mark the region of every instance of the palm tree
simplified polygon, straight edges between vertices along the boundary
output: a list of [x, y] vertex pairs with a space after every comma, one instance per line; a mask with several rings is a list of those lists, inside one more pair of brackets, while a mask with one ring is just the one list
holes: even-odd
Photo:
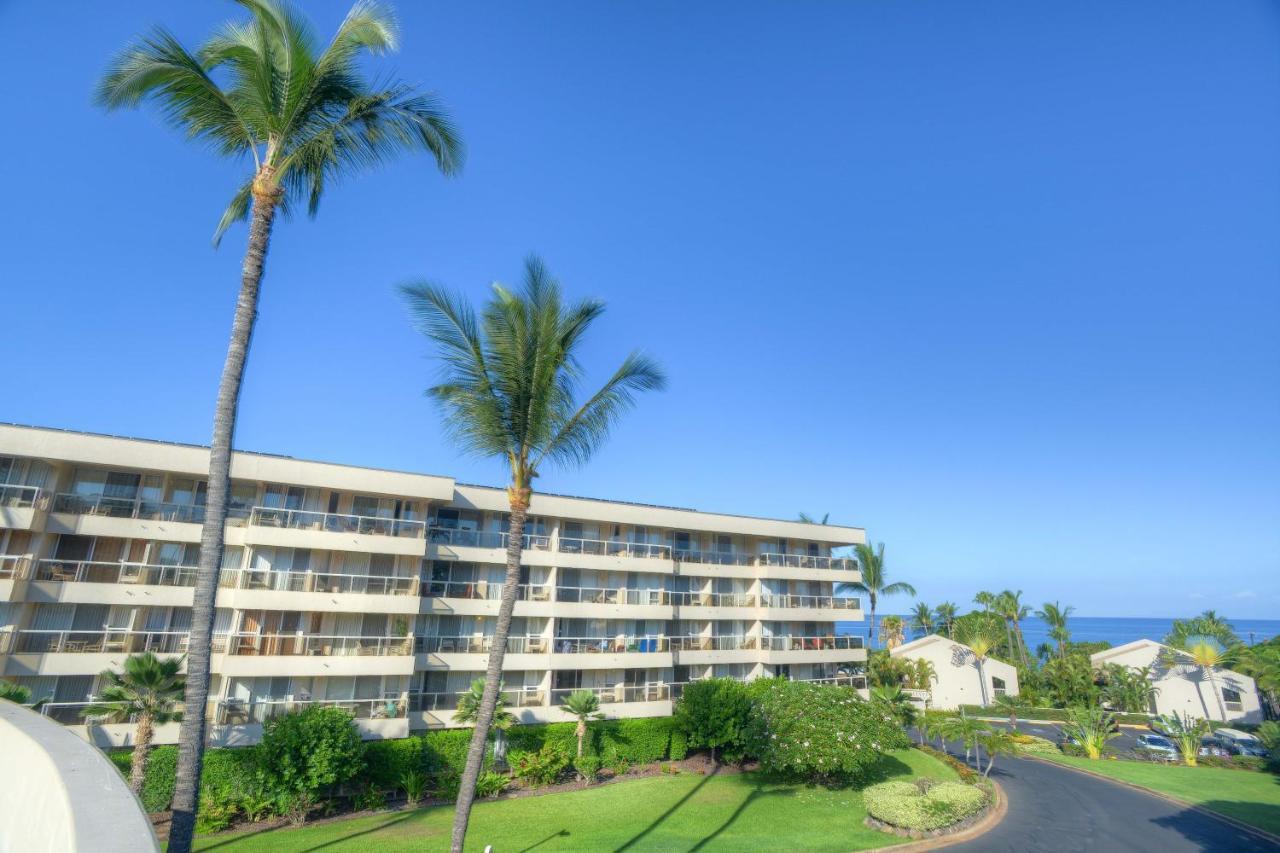
[[183, 698], [186, 678], [181, 674], [183, 661], [180, 657], [160, 658], [150, 651], [129, 656], [124, 663], [122, 672], [104, 671], [101, 676], [109, 684], [100, 691], [96, 700], [81, 712], [86, 719], [104, 719], [114, 722], [136, 721], [129, 785], [136, 795], [141, 793], [147, 767], [155, 725], [182, 719], [183, 713], [178, 707]]
[[1009, 716], [1010, 727], [1013, 732], [1017, 733], [1018, 718], [1018, 713], [1027, 707], [1025, 700], [1018, 696], [1012, 695], [1006, 693], [995, 697], [994, 704]]
[[989, 704], [987, 692], [985, 670], [985, 662], [999, 641], [986, 624], [981, 622], [973, 622], [963, 634], [959, 641], [970, 648], [974, 656], [980, 680], [980, 693], [983, 707]]
[[876, 623], [875, 617], [878, 597], [882, 595], [908, 594], [914, 596], [917, 592], [911, 584], [904, 582], [886, 583], [884, 557], [884, 544], [880, 543], [878, 547], [873, 549], [869, 543], [858, 543], [855, 547], [855, 554], [861, 574], [861, 581], [841, 585], [842, 590], [867, 593], [870, 610], [870, 620], [868, 624], [867, 635], [869, 640]]
[[[479, 715], [479, 710], [483, 701], [484, 679], [472, 679], [468, 691], [459, 695], [454, 721], [463, 725], [474, 725]], [[516, 717], [507, 709], [505, 697], [501, 694], [504, 686], [500, 681], [498, 698], [492, 715], [490, 728], [504, 731], [517, 723]]]
[[[941, 727], [941, 733], [949, 740], [959, 740], [965, 748], [965, 763], [969, 762], [971, 753], [975, 751], [979, 736], [990, 728], [986, 723], [969, 717], [962, 708], [959, 715], [945, 719]], [[980, 765], [980, 753], [977, 758]]]
[[1070, 637], [1067, 625], [1068, 618], [1075, 608], [1069, 605], [1064, 606], [1056, 602], [1047, 602], [1034, 614], [1049, 626], [1049, 635], [1057, 644], [1058, 652], [1060, 657], [1066, 657], [1066, 645]]
[[880, 638], [885, 648], [894, 649], [903, 643], [905, 638], [905, 621], [901, 616], [890, 615], [881, 618], [879, 629]]
[[870, 692], [870, 699], [873, 704], [886, 713], [892, 716], [896, 722], [905, 729], [909, 729], [916, 721], [917, 717], [916, 710], [909, 695], [901, 687], [894, 685], [883, 685], [872, 688]]
[[1005, 590], [999, 597], [999, 603], [1003, 615], [1012, 626], [1013, 636], [1016, 641], [1016, 649], [1011, 648], [1011, 654], [1017, 654], [1026, 668], [1030, 664], [1020, 625], [1021, 621], [1026, 619], [1030, 613], [1030, 607], [1021, 602], [1022, 590], [1015, 591]]
[[[1164, 656], [1166, 665], [1175, 665], [1185, 659], [1190, 660], [1201, 672], [1215, 698], [1219, 714], [1218, 719], [1225, 721], [1227, 717], [1221, 694], [1216, 684], [1215, 672], [1218, 667], [1225, 666], [1233, 655], [1216, 637], [1205, 635], [1191, 635], [1181, 640], [1181, 646], [1173, 647]], [[1208, 718], [1213, 717], [1201, 691], [1201, 698]]]
[[988, 778], [996, 756], [1001, 754], [1008, 755], [1016, 755], [1020, 750], [1019, 744], [1012, 733], [996, 729], [982, 732], [977, 735], [977, 743], [987, 750], [988, 759], [986, 767], [982, 772], [983, 778]]
[[934, 616], [936, 623], [941, 631], [949, 638], [953, 638], [955, 622], [957, 618], [957, 606], [951, 602], [943, 602], [936, 607]]
[[34, 711], [38, 711], [49, 701], [49, 697], [43, 697], [35, 701], [31, 699], [32, 694], [29, 687], [11, 681], [0, 679], [0, 700], [5, 700], [28, 707]]
[[247, 218], [250, 223], [229, 347], [218, 386], [211, 438], [205, 512], [189, 642], [187, 708], [180, 734], [169, 851], [189, 853], [198, 803], [209, 676], [210, 645], [227, 510], [230, 457], [241, 385], [253, 330], [269, 242], [276, 216], [304, 203], [313, 216], [327, 185], [407, 151], [427, 151], [445, 175], [460, 170], [463, 146], [451, 122], [434, 96], [419, 94], [403, 83], [371, 84], [361, 72], [361, 55], [395, 50], [398, 38], [394, 17], [370, 2], [357, 2], [326, 46], [317, 42], [308, 23], [282, 0], [243, 0], [251, 19], [225, 25], [193, 53], [162, 28], [140, 38], [112, 60], [96, 91], [97, 102], [108, 110], [136, 107], [148, 100], [186, 137], [207, 144], [218, 154], [253, 163], [253, 170], [235, 192], [214, 233], [215, 246], [230, 225]]
[[1114, 715], [1099, 707], [1069, 707], [1067, 711], [1068, 721], [1062, 725], [1062, 732], [1081, 747], [1090, 760], [1100, 760], [1107, 741], [1119, 736], [1115, 723]]
[[932, 608], [923, 602], [917, 602], [914, 606], [910, 616], [912, 630], [920, 636], [924, 636], [934, 632], [935, 626]]
[[982, 605], [984, 612], [989, 612], [992, 610], [997, 598], [996, 594], [988, 591], [980, 591], [975, 595], [973, 600], [975, 604]]
[[605, 441], [612, 426], [635, 401], [636, 393], [664, 388], [665, 378], [656, 363], [636, 352], [628, 356], [603, 386], [579, 405], [573, 400], [581, 371], [578, 359], [585, 332], [604, 310], [603, 303], [588, 299], [571, 305], [563, 304], [560, 287], [536, 257], [527, 260], [522, 293], [494, 284], [494, 296], [479, 319], [470, 304], [429, 283], [403, 287], [411, 314], [424, 334], [437, 346], [443, 366], [442, 381], [427, 392], [442, 406], [447, 427], [463, 448], [473, 454], [503, 458], [510, 469], [508, 537], [506, 547], [507, 572], [486, 672], [484, 693], [460, 786], [452, 837], [453, 853], [462, 851], [486, 738], [496, 700], [519, 578], [524, 526], [533, 492], [533, 482], [544, 463], [585, 463]]
[[1159, 717], [1163, 729], [1178, 746], [1181, 755], [1186, 766], [1196, 766], [1202, 739], [1211, 730], [1208, 721], [1204, 719], [1193, 717], [1189, 714], [1180, 714], [1175, 711], [1173, 713]]
[[799, 522], [804, 523], [822, 525], [827, 525], [829, 519], [830, 513], [824, 513], [822, 516], [820, 521], [804, 512], [800, 512], [797, 519]]
[[599, 699], [594, 691], [587, 689], [581, 689], [573, 692], [566, 698], [562, 707], [565, 712], [576, 718], [577, 757], [582, 758], [585, 738], [588, 732], [587, 723], [591, 720], [602, 719], [604, 715], [599, 711], [600, 705]]

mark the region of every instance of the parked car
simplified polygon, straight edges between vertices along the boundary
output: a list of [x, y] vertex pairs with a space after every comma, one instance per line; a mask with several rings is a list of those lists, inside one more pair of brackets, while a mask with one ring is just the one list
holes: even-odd
[[1267, 757], [1268, 751], [1262, 743], [1255, 735], [1231, 728], [1220, 728], [1214, 732], [1214, 738], [1229, 754], [1254, 757]]
[[1144, 751], [1149, 757], [1167, 761], [1179, 761], [1179, 751], [1175, 744], [1166, 737], [1158, 734], [1141, 734], [1136, 739], [1137, 743], [1134, 752]]
[[1231, 754], [1227, 748], [1220, 743], [1216, 737], [1212, 736], [1206, 736], [1201, 739], [1201, 744], [1198, 754], [1201, 757], [1213, 756], [1218, 757], [1229, 757]]
[[1149, 722], [1149, 728], [1156, 733], [1168, 737], [1173, 734], [1165, 723], [1163, 719], [1158, 717]]

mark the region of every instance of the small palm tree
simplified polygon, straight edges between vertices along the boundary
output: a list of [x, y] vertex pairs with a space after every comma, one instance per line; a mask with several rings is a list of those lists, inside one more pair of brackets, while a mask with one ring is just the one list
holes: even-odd
[[1114, 715], [1099, 707], [1078, 707], [1068, 709], [1068, 720], [1061, 728], [1067, 737], [1075, 741], [1085, 752], [1087, 758], [1094, 760], [1100, 759], [1107, 741], [1119, 736], [1115, 723]]
[[[965, 748], [965, 763], [969, 762], [971, 753], [976, 751], [979, 736], [990, 728], [987, 724], [968, 716], [962, 709], [958, 715], [946, 719], [941, 726], [942, 733], [947, 739], [960, 741]], [[980, 753], [977, 758], [980, 765]]]
[[577, 757], [582, 758], [585, 738], [588, 733], [587, 723], [592, 720], [602, 719], [604, 715], [599, 711], [600, 705], [599, 699], [594, 691], [587, 689], [581, 689], [573, 692], [566, 698], [562, 707], [565, 712], [576, 718]]
[[957, 606], [951, 602], [943, 602], [936, 607], [934, 616], [935, 622], [940, 630], [949, 638], [953, 638], [954, 632], [954, 627], [958, 612]]
[[821, 520], [817, 520], [815, 516], [811, 516], [804, 512], [799, 512], [797, 520], [802, 523], [824, 525], [828, 524], [830, 513], [825, 513], [822, 515]]
[[181, 674], [182, 658], [159, 658], [152, 651], [129, 656], [124, 662], [123, 672], [105, 671], [101, 675], [109, 685], [100, 691], [96, 700], [82, 711], [82, 716], [88, 719], [105, 719], [112, 722], [135, 721], [130, 779], [130, 788], [137, 794], [141, 793], [149, 758], [155, 725], [182, 719], [182, 712], [178, 709], [184, 695], [186, 678]]
[[1010, 723], [1010, 727], [1013, 732], [1017, 733], [1018, 718], [1018, 714], [1027, 707], [1025, 700], [1018, 696], [1012, 695], [1006, 693], [995, 697], [994, 705], [1008, 715]]
[[[249, 219], [248, 239], [230, 341], [217, 393], [210, 446], [208, 485], [189, 644], [187, 714], [181, 729], [168, 850], [189, 853], [199, 798], [215, 596], [223, 551], [231, 452], [241, 386], [255, 322], [270, 238], [277, 215], [303, 205], [314, 216], [326, 187], [405, 152], [426, 152], [444, 175], [458, 172], [463, 158], [460, 138], [438, 100], [397, 82], [373, 84], [362, 74], [361, 56], [395, 50], [399, 41], [395, 21], [388, 11], [371, 2], [357, 2], [326, 46], [317, 41], [308, 22], [283, 0], [244, 0], [250, 20], [226, 24], [193, 53], [163, 28], [137, 40], [113, 60], [97, 88], [96, 101], [108, 110], [136, 107], [149, 100], [178, 131], [219, 154], [254, 166], [232, 197], [215, 230], [215, 246], [231, 224]], [[171, 181], [160, 180], [161, 193], [172, 193]]]
[[878, 597], [882, 595], [908, 594], [915, 596], [917, 592], [911, 584], [904, 582], [887, 583], [885, 575], [884, 550], [884, 543], [880, 543], [876, 549], [867, 543], [855, 544], [855, 553], [861, 575], [861, 581], [841, 585], [842, 589], [857, 592], [865, 592], [868, 596], [870, 615], [867, 632], [868, 639], [872, 639], [872, 632], [876, 623], [875, 619]]
[[579, 360], [585, 333], [604, 311], [604, 304], [593, 299], [565, 305], [560, 286], [536, 257], [526, 261], [524, 288], [519, 294], [494, 284], [494, 296], [479, 318], [468, 303], [431, 284], [406, 285], [402, 291], [420, 331], [438, 348], [444, 376], [428, 393], [443, 408], [446, 426], [463, 448], [473, 454], [501, 458], [509, 468], [506, 573], [485, 678], [484, 693], [460, 783], [451, 841], [452, 853], [462, 851], [498, 689], [519, 582], [525, 523], [533, 493], [534, 481], [544, 464], [581, 464], [589, 460], [639, 393], [664, 388], [665, 377], [655, 362], [635, 352], [628, 356], [602, 387], [580, 404], [574, 401], [582, 370]]
[[983, 778], [988, 778], [997, 755], [1016, 755], [1020, 750], [1019, 744], [1012, 733], [996, 729], [981, 732], [977, 736], [977, 743], [987, 751], [988, 760], [985, 768], [982, 772]]
[[905, 621], [901, 616], [889, 615], [882, 618], [880, 622], [880, 638], [886, 649], [894, 649], [903, 643], [905, 638]]
[[975, 659], [980, 681], [980, 692], [982, 705], [986, 706], [990, 703], [987, 691], [987, 681], [985, 673], [985, 664], [991, 652], [998, 643], [998, 639], [991, 631], [990, 627], [986, 623], [974, 621], [958, 640], [969, 647]]
[[[461, 725], [474, 725], [478, 718], [484, 691], [484, 679], [478, 678], [472, 681], [467, 692], [460, 694], [453, 720]], [[517, 718], [507, 709], [505, 697], [501, 694], [505, 686], [500, 682], [498, 699], [495, 706], [490, 727], [499, 730], [506, 730], [517, 724]]]
[[923, 636], [933, 633], [935, 629], [934, 614], [932, 609], [924, 602], [916, 602], [910, 614], [910, 625], [913, 631], [919, 636]]
[[28, 707], [34, 711], [39, 711], [49, 700], [48, 696], [34, 701], [31, 698], [32, 694], [30, 688], [11, 681], [0, 679], [0, 700], [5, 700]]
[[1180, 714], [1176, 712], [1159, 718], [1163, 728], [1178, 746], [1184, 765], [1192, 767], [1196, 766], [1202, 738], [1211, 730], [1207, 720], [1186, 714]]
[[901, 687], [890, 685], [873, 687], [870, 692], [870, 698], [873, 705], [893, 717], [903, 728], [908, 729], [915, 724], [917, 717], [916, 710], [909, 695]]

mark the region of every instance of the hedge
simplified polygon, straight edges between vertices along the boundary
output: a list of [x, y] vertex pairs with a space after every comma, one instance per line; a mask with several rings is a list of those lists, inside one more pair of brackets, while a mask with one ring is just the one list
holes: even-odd
[[[1056, 708], [1019, 707], [1016, 712], [1019, 719], [1055, 721], [1067, 721], [1070, 709]], [[976, 705], [961, 705], [960, 709], [970, 716], [993, 717], [1007, 717], [1009, 713], [997, 707], [987, 707]], [[1117, 723], [1137, 725], [1148, 725], [1154, 718], [1147, 714], [1114, 712]]]
[[868, 787], [863, 793], [864, 802], [871, 817], [889, 824], [909, 830], [929, 831], [941, 829], [976, 813], [987, 803], [986, 793], [979, 787], [958, 782], [930, 783], [930, 779], [918, 782], [890, 781]]
[[[401, 739], [365, 742], [365, 771], [353, 781], [357, 787], [369, 785], [384, 791], [396, 790], [407, 770], [416, 770], [432, 775], [461, 775], [472, 733], [472, 729], [444, 729], [429, 731]], [[640, 764], [685, 758], [687, 742], [670, 717], [605, 720], [590, 724], [585, 753], [599, 758], [605, 765]], [[259, 788], [254, 772], [255, 748], [209, 748], [205, 753], [201, 787], [204, 792], [244, 794]], [[142, 794], [143, 807], [152, 812], [167, 810], [173, 794], [177, 749], [174, 745], [153, 747]], [[537, 752], [546, 742], [561, 745], [572, 754], [576, 752], [575, 723], [520, 725], [507, 731], [508, 752]], [[108, 753], [111, 760], [127, 777], [132, 751], [119, 750]], [[485, 761], [486, 770], [492, 766], [492, 745]]]

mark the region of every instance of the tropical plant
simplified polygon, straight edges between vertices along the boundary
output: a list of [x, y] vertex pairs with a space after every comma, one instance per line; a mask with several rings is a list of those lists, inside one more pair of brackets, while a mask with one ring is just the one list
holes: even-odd
[[230, 342], [218, 388], [213, 423], [199, 565], [193, 600], [186, 694], [168, 850], [189, 853], [198, 804], [208, 690], [210, 645], [227, 510], [230, 457], [241, 385], [258, 308], [259, 293], [275, 217], [303, 203], [314, 216], [326, 187], [363, 169], [382, 164], [403, 151], [426, 151], [445, 175], [459, 170], [463, 151], [457, 132], [436, 99], [399, 82], [372, 85], [361, 72], [361, 56], [396, 49], [398, 37], [394, 19], [385, 9], [368, 2], [357, 2], [326, 46], [316, 41], [308, 22], [283, 0], [244, 0], [250, 20], [226, 24], [193, 53], [163, 28], [141, 37], [112, 60], [96, 91], [97, 102], [108, 110], [136, 107], [150, 100], [185, 137], [205, 143], [219, 155], [253, 162], [253, 171], [236, 190], [214, 233], [215, 245], [231, 224], [247, 218], [250, 224]]
[[880, 543], [875, 549], [868, 543], [857, 543], [855, 547], [855, 555], [862, 578], [857, 582], [841, 584], [841, 590], [867, 593], [870, 615], [867, 631], [868, 640], [872, 637], [873, 628], [876, 624], [876, 613], [878, 598], [882, 596], [901, 594], [916, 595], [916, 590], [911, 584], [904, 582], [888, 583], [885, 572], [884, 543]]
[[1068, 618], [1075, 608], [1069, 605], [1062, 605], [1057, 602], [1045, 602], [1040, 610], [1036, 611], [1036, 616], [1046, 623], [1049, 629], [1048, 633], [1057, 645], [1057, 650], [1060, 657], [1065, 657], [1067, 644], [1070, 640], [1070, 633], [1067, 626]]
[[997, 598], [996, 594], [989, 591], [979, 591], [973, 598], [974, 603], [982, 606], [984, 612], [989, 612], [993, 610]]
[[799, 522], [804, 523], [822, 525], [827, 525], [829, 519], [830, 513], [824, 513], [821, 518], [821, 520], [817, 520], [815, 516], [811, 516], [804, 512], [800, 512], [797, 519]]
[[[976, 750], [979, 736], [990, 728], [986, 723], [969, 716], [962, 708], [958, 715], [944, 719], [939, 728], [940, 733], [948, 740], [960, 741], [965, 749], [965, 763], [969, 763], [971, 754]], [[980, 754], [977, 759], [980, 766]]]
[[469, 303], [430, 283], [407, 285], [402, 289], [412, 315], [423, 334], [437, 347], [442, 365], [442, 381], [427, 391], [442, 407], [447, 429], [466, 452], [504, 459], [510, 472], [506, 557], [507, 571], [486, 671], [484, 695], [461, 781], [451, 843], [453, 853], [461, 853], [499, 685], [519, 580], [525, 525], [535, 480], [544, 464], [583, 464], [602, 446], [615, 422], [634, 404], [637, 393], [664, 388], [665, 378], [656, 363], [637, 352], [629, 355], [606, 382], [579, 406], [574, 397], [583, 372], [579, 360], [585, 334], [605, 309], [603, 303], [592, 299], [565, 305], [560, 286], [536, 257], [526, 261], [524, 286], [518, 293], [495, 283], [494, 295], [479, 317]]
[[1090, 706], [1098, 704], [1100, 693], [1089, 658], [1083, 654], [1070, 653], [1065, 657], [1052, 659], [1045, 662], [1040, 671], [1040, 682], [1044, 693], [1053, 707], [1064, 708], [1079, 706]]
[[1239, 645], [1241, 641], [1232, 624], [1212, 610], [1207, 610], [1197, 616], [1184, 620], [1174, 620], [1171, 630], [1164, 640], [1165, 645], [1177, 648], [1186, 648], [1191, 639], [1197, 637], [1211, 637], [1224, 648], [1230, 648]]
[[867, 812], [871, 817], [917, 835], [942, 829], [976, 813], [986, 804], [987, 796], [980, 787], [960, 782], [935, 782], [925, 779], [911, 781], [894, 780], [873, 785], [863, 790], [863, 798]]
[[592, 720], [603, 719], [604, 715], [600, 711], [600, 700], [594, 691], [587, 689], [581, 689], [573, 692], [566, 698], [562, 707], [565, 712], [576, 719], [575, 733], [577, 741], [577, 749], [576, 756], [580, 759], [583, 755], [584, 743], [588, 730], [587, 723]]
[[[459, 696], [453, 721], [462, 725], [475, 725], [483, 702], [485, 681], [481, 678], [472, 679], [469, 690]], [[507, 730], [517, 723], [516, 716], [507, 709], [505, 697], [501, 694], [505, 685], [500, 681], [498, 695], [491, 718], [490, 729]]]
[[1153, 684], [1151, 667], [1132, 668], [1116, 664], [1105, 664], [1100, 673], [1103, 683], [1102, 698], [1112, 709], [1132, 713], [1149, 713], [1160, 689]]
[[80, 712], [87, 719], [104, 719], [113, 722], [135, 721], [130, 778], [130, 786], [135, 794], [140, 794], [145, 780], [155, 725], [182, 719], [182, 713], [179, 708], [185, 689], [181, 658], [160, 658], [150, 651], [125, 658], [122, 672], [104, 671], [101, 676], [106, 685], [99, 692], [97, 699]]
[[916, 602], [910, 614], [910, 627], [918, 637], [932, 634], [935, 629], [934, 612], [925, 602]]
[[557, 781], [572, 760], [566, 749], [558, 743], [546, 741], [537, 752], [530, 752], [513, 753], [512, 766], [516, 776], [532, 785], [548, 785]]
[[910, 696], [899, 686], [876, 686], [869, 691], [870, 701], [880, 710], [890, 715], [905, 729], [909, 729], [916, 723], [917, 713]]
[[889, 615], [881, 618], [879, 628], [880, 638], [885, 648], [891, 650], [903, 644], [905, 637], [905, 621], [901, 616]]
[[746, 733], [752, 714], [752, 704], [747, 685], [733, 678], [709, 678], [686, 684], [674, 711], [676, 726], [685, 733], [689, 747], [710, 749], [712, 762], [716, 761], [716, 751], [721, 749], [722, 757], [730, 761], [742, 759]]
[[429, 778], [420, 771], [411, 769], [405, 772], [398, 782], [405, 793], [407, 803], [411, 806], [416, 806], [424, 797], [429, 787]]
[[977, 742], [987, 753], [987, 765], [982, 771], [983, 778], [988, 778], [997, 755], [1016, 755], [1021, 751], [1020, 746], [1014, 735], [1003, 730], [993, 729], [979, 733], [977, 737]]
[[1010, 649], [1011, 655], [1016, 655], [1022, 662], [1025, 667], [1030, 665], [1021, 629], [1021, 623], [1030, 613], [1030, 608], [1021, 602], [1022, 591], [1005, 590], [997, 596], [994, 606], [996, 610], [1006, 621], [1011, 630]]
[[937, 679], [936, 669], [932, 661], [922, 658], [916, 658], [911, 665], [904, 682], [907, 687], [918, 690], [931, 690], [933, 684]]
[[869, 651], [867, 665], [868, 682], [872, 686], [901, 686], [914, 676], [914, 665], [911, 660], [904, 657], [892, 657], [887, 650], [880, 649]]
[[960, 634], [958, 641], [969, 647], [974, 657], [979, 676], [981, 701], [984, 706], [989, 704], [985, 666], [987, 660], [998, 642], [998, 638], [991, 631], [988, 623], [980, 621], [966, 623], [965, 628]]
[[1235, 671], [1254, 678], [1264, 703], [1270, 709], [1269, 716], [1280, 716], [1280, 637], [1274, 637], [1266, 641], [1249, 646], [1240, 646], [1235, 648], [1237, 658], [1232, 666]]
[[1161, 727], [1177, 745], [1185, 766], [1196, 766], [1202, 738], [1210, 732], [1209, 721], [1185, 713], [1181, 714], [1176, 711], [1160, 717]]
[[[1198, 668], [1216, 700], [1218, 715], [1217, 719], [1226, 721], [1227, 717], [1221, 693], [1216, 680], [1216, 670], [1220, 667], [1225, 667], [1234, 658], [1234, 653], [1226, 648], [1215, 635], [1190, 635], [1183, 637], [1172, 635], [1181, 645], [1171, 645], [1161, 655], [1161, 664], [1171, 667], [1188, 662]], [[1206, 718], [1214, 717], [1201, 692], [1201, 698], [1204, 705]]]
[[1065, 735], [1079, 745], [1089, 759], [1096, 760], [1100, 758], [1107, 742], [1118, 736], [1114, 715], [1099, 707], [1077, 707], [1068, 709], [1066, 722], [1062, 725], [1062, 730]]
[[32, 701], [32, 693], [29, 687], [8, 680], [0, 679], [0, 699], [10, 701], [16, 704], [24, 705], [34, 710], [40, 710], [50, 697], [45, 697]]
[[341, 708], [312, 705], [301, 711], [272, 718], [266, 722], [260, 743], [255, 747], [257, 772], [264, 788], [280, 793], [286, 814], [294, 825], [304, 823], [322, 789], [356, 778], [365, 766], [363, 742], [350, 714]]
[[954, 626], [957, 616], [957, 606], [951, 602], [944, 602], [935, 607], [934, 619], [937, 626], [942, 633], [949, 638], [954, 639]]

